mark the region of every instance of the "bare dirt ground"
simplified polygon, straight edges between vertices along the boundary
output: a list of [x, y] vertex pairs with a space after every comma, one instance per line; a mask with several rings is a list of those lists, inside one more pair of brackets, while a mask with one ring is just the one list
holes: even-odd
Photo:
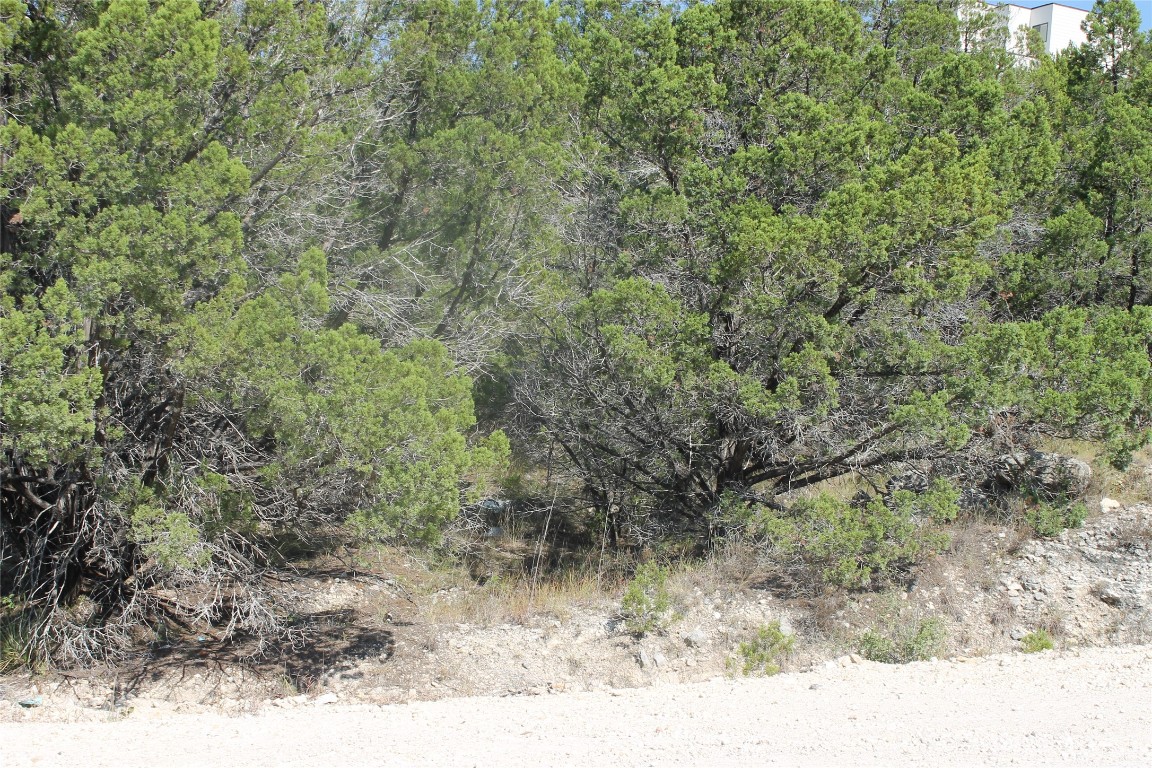
[[700, 683], [531, 697], [459, 698], [383, 706], [312, 703], [289, 710], [272, 707], [237, 718], [218, 714], [108, 713], [104, 722], [0, 724], [0, 762], [7, 768], [55, 765], [111, 766], [272, 766], [645, 765], [1129, 765], [1152, 765], [1152, 645], [1027, 655], [1000, 655], [962, 661], [886, 665], [864, 662], [760, 679], [721, 679]]

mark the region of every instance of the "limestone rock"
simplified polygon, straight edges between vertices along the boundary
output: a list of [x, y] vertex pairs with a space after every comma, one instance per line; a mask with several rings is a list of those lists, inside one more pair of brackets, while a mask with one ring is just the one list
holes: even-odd
[[1103, 602], [1114, 607], [1122, 607], [1126, 602], [1124, 594], [1119, 590], [1115, 584], [1110, 583], [1100, 584], [1096, 591], [1098, 598]]
[[688, 646], [693, 647], [701, 647], [707, 643], [707, 636], [701, 628], [697, 628], [692, 631], [684, 635], [683, 639]]
[[1037, 451], [1011, 453], [996, 460], [995, 469], [997, 479], [1013, 489], [1028, 492], [1037, 492], [1052, 496], [1074, 497], [1082, 495], [1087, 489], [1092, 473], [1090, 466], [1082, 460], [1058, 454]]

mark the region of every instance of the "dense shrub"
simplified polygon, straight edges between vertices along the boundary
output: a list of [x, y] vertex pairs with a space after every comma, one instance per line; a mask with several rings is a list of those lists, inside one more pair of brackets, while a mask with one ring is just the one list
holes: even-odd
[[785, 512], [765, 510], [749, 522], [750, 533], [764, 541], [769, 551], [784, 562], [794, 559], [819, 574], [825, 583], [850, 588], [877, 586], [891, 579], [918, 558], [941, 549], [947, 544], [947, 538], [924, 520], [913, 516], [914, 495], [901, 491], [896, 503], [889, 505], [878, 499], [857, 506], [824, 493], [798, 502]]
[[1054, 644], [1052, 636], [1045, 629], [1039, 629], [1025, 635], [1021, 640], [1022, 648], [1025, 653], [1034, 653], [1054, 649]]
[[668, 569], [652, 562], [640, 565], [625, 590], [622, 601], [621, 614], [626, 628], [631, 634], [642, 635], [665, 629], [672, 619], [672, 604], [667, 582], [669, 574]]
[[769, 624], [758, 628], [755, 635], [751, 640], [740, 643], [737, 649], [738, 656], [735, 661], [744, 676], [755, 675], [769, 676], [779, 673], [781, 660], [793, 652], [796, 636], [784, 632], [779, 621], [774, 621]]
[[1087, 518], [1087, 507], [1082, 503], [1065, 503], [1038, 501], [1030, 504], [1025, 508], [1024, 515], [1025, 520], [1040, 537], [1053, 537], [1058, 535], [1066, 529], [1080, 527]]
[[893, 664], [927, 660], [941, 653], [944, 646], [946, 632], [943, 622], [937, 618], [925, 618], [914, 623], [893, 625], [885, 631], [871, 629], [864, 633], [857, 644], [861, 655], [868, 660]]
[[[972, 479], [998, 457], [1048, 435], [1098, 441], [1118, 467], [1148, 441], [1152, 410], [1152, 193], [1152, 114], [1147, 107], [1152, 48], [1132, 0], [1098, 2], [1079, 50], [1016, 67], [999, 13], [979, 2], [930, 2], [421, 0], [0, 0], [0, 596], [16, 597], [39, 645], [87, 662], [132, 642], [137, 625], [167, 617], [266, 637], [284, 627], [265, 577], [284, 555], [335, 537], [426, 543], [497, 478], [511, 447], [498, 429], [514, 428], [519, 461], [556, 484], [548, 506], [579, 511], [579, 536], [624, 550], [672, 541], [695, 554], [722, 541], [733, 504], [758, 521], [751, 529], [815, 586], [873, 587], [940, 547], [934, 527], [956, 516], [954, 491], [942, 484], [861, 504], [798, 496], [848, 476], [878, 487], [900, 468], [931, 462]], [[1078, 522], [1081, 509], [1035, 506], [1028, 521], [1044, 536]], [[659, 597], [638, 586], [630, 608], [640, 632], [660, 623]]]

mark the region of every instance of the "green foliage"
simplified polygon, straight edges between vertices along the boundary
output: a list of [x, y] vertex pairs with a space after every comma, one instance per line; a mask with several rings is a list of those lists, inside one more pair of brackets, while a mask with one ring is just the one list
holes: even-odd
[[795, 643], [795, 636], [782, 632], [779, 620], [769, 624], [759, 627], [751, 640], [739, 644], [737, 651], [742, 674], [746, 676], [753, 675], [771, 676], [780, 672], [780, 661], [792, 653]]
[[[559, 48], [558, 4], [535, 0], [524, 2], [420, 0], [411, 4], [409, 19], [390, 42], [388, 68], [401, 74], [403, 86], [386, 94], [399, 118], [385, 121], [371, 141], [380, 163], [373, 169], [379, 191], [364, 201], [367, 222], [377, 234], [374, 247], [355, 255], [350, 277], [368, 287], [386, 279], [405, 301], [390, 312], [389, 325], [401, 321], [452, 344], [459, 359], [480, 364], [513, 329], [519, 311], [535, 305], [535, 274], [546, 265], [559, 235], [555, 217], [567, 207], [554, 181], [571, 173], [576, 162], [574, 120], [583, 92], [582, 76]], [[372, 317], [374, 292], [368, 291], [350, 307], [362, 317]]]
[[[733, 1], [694, 5], [678, 16], [668, 8], [592, 12], [580, 20], [590, 37], [615, 36], [621, 41], [585, 51], [594, 103], [590, 116], [601, 138], [620, 246], [586, 268], [573, 301], [548, 327], [540, 375], [552, 375], [533, 409], [552, 438], [567, 446], [578, 470], [604, 494], [648, 495], [659, 525], [673, 519], [707, 532], [723, 495], [772, 495], [901, 458], [965, 448], [987, 403], [987, 391], [962, 385], [968, 363], [962, 344], [975, 325], [943, 326], [943, 315], [970, 313], [995, 266], [981, 246], [1005, 215], [985, 143], [1001, 130], [995, 117], [1005, 86], [941, 83], [958, 70], [971, 79], [995, 78], [991, 52], [926, 58], [957, 27], [955, 15], [936, 9], [918, 14], [916, 23], [933, 41], [916, 39], [916, 75], [906, 79], [871, 49], [860, 18], [845, 5], [797, 2], [745, 3]], [[902, 136], [904, 121], [933, 127]], [[778, 31], [768, 40], [759, 32], [767, 25]], [[959, 88], [965, 105], [948, 103]], [[582, 248], [606, 248], [592, 238]]]
[[943, 478], [933, 478], [925, 492], [919, 494], [903, 489], [894, 491], [888, 504], [906, 516], [927, 519], [940, 523], [946, 523], [954, 521], [959, 513], [959, 505], [960, 493], [954, 484]]
[[[470, 380], [447, 347], [420, 334], [397, 338], [350, 312], [347, 292], [366, 293], [345, 275], [351, 255], [340, 247], [356, 198], [334, 208], [343, 158], [361, 157], [359, 120], [386, 71], [379, 60], [387, 11], [382, 3], [319, 4], [272, 0], [202, 4], [194, 0], [110, 0], [23, 5], [0, 1], [0, 45], [4, 46], [5, 119], [0, 127], [0, 392], [2, 588], [33, 600], [28, 613], [54, 622], [79, 579], [99, 603], [88, 618], [102, 622], [100, 635], [88, 635], [82, 621], [32, 627], [40, 641], [75, 633], [104, 640], [62, 643], [85, 662], [126, 641], [141, 615], [133, 590], [162, 583], [229, 580], [229, 590], [179, 592], [164, 608], [196, 621], [228, 618], [229, 631], [275, 632], [280, 619], [268, 611], [258, 576], [284, 537], [316, 542], [324, 532], [433, 541], [467, 496], [494, 488], [510, 449], [505, 437], [476, 435]], [[295, 221], [341, 222], [300, 231]], [[477, 218], [499, 219], [487, 208]]]
[[32, 632], [33, 628], [28, 621], [15, 618], [3, 617], [0, 621], [0, 674], [31, 666], [33, 659], [27, 649], [32, 645]]
[[441, 526], [459, 510], [461, 478], [471, 474], [480, 481], [497, 473], [507, 458], [507, 440], [500, 434], [483, 443], [476, 454], [469, 447], [464, 433], [475, 425], [469, 379], [457, 371], [442, 344], [422, 340], [394, 350], [382, 350], [379, 343], [348, 323], [336, 329], [312, 327], [311, 320], [325, 316], [329, 306], [325, 260], [317, 250], [302, 257], [298, 273], [284, 276], [279, 287], [228, 311], [222, 303], [213, 304], [196, 327], [196, 352], [182, 363], [190, 379], [210, 385], [191, 388], [191, 394], [208, 405], [245, 413], [250, 430], [275, 438], [279, 448], [278, 460], [263, 468], [262, 477], [266, 483], [291, 485], [297, 498], [305, 501], [335, 484], [355, 483], [358, 497], [347, 518], [348, 528], [360, 537], [377, 538], [401, 534], [434, 542]]
[[[989, 329], [973, 346], [975, 366], [971, 382], [992, 381], [1001, 405], [1017, 404], [1026, 420], [1046, 424], [1059, 433], [1106, 441], [1113, 462], [1123, 465], [1138, 446], [1148, 439], [1143, 426], [1152, 410], [1152, 364], [1146, 352], [1146, 339], [1152, 335], [1152, 314], [1149, 307], [1137, 307], [1132, 310], [1106, 309], [1062, 308], [1051, 309], [1041, 320], [1027, 323], [1005, 323]], [[1018, 374], [1010, 377], [1005, 375], [1008, 370]]]
[[1041, 537], [1053, 537], [1058, 535], [1066, 529], [1080, 527], [1087, 518], [1087, 507], [1082, 503], [1061, 504], [1042, 501], [1035, 501], [1026, 505], [1024, 513], [1024, 521]]
[[877, 662], [895, 664], [927, 660], [941, 653], [946, 636], [946, 632], [943, 622], [937, 618], [926, 618], [913, 623], [905, 623], [897, 624], [884, 632], [871, 629], [863, 634], [858, 643], [859, 653], [866, 659]]
[[191, 570], [207, 566], [211, 560], [211, 553], [205, 542], [201, 531], [184, 510], [168, 505], [150, 488], [142, 486], [121, 488], [111, 502], [127, 520], [127, 538], [139, 546], [141, 555], [161, 571]]
[[899, 663], [899, 657], [895, 640], [869, 629], [861, 637], [858, 644], [858, 649], [861, 655], [866, 659], [883, 663]]
[[[777, 0], [692, 2], [485, 0], [339, 1], [0, 0], [0, 426], [3, 589], [54, 609], [84, 580], [110, 639], [118, 616], [134, 622], [132, 590], [164, 580], [230, 578], [238, 587], [176, 608], [189, 618], [242, 617], [256, 633], [272, 631], [256, 577], [280, 544], [338, 530], [351, 538], [432, 541], [465, 501], [497, 493], [510, 457], [581, 495], [614, 545], [671, 540], [711, 546], [735, 520], [832, 585], [873, 587], [943, 545], [935, 528], [956, 518], [959, 486], [984, 482], [988, 460], [1046, 434], [1099, 441], [1119, 467], [1152, 438], [1152, 202], [1152, 48], [1132, 0], [1100, 0], [1088, 18], [1086, 45], [1015, 67], [995, 11], [977, 3]], [[909, 463], [930, 463], [957, 482], [854, 506], [821, 495], [790, 506], [804, 490], [849, 474], [875, 484]], [[1080, 510], [1036, 506], [1029, 521], [1041, 532], [1076, 524]]]
[[84, 341], [83, 318], [75, 297], [62, 281], [55, 281], [38, 300], [25, 296], [20, 306], [9, 296], [0, 296], [0, 422], [5, 428], [0, 431], [0, 449], [16, 452], [34, 465], [45, 466], [57, 457], [72, 457], [83, 451], [83, 446], [91, 439], [94, 426], [94, 405], [100, 389], [100, 371], [75, 360], [72, 350]]
[[1035, 653], [1047, 650], [1052, 650], [1054, 647], [1053, 639], [1049, 633], [1045, 630], [1039, 629], [1025, 635], [1021, 640], [1022, 648], [1025, 653]]
[[34, 628], [34, 624], [19, 602], [11, 596], [2, 596], [0, 600], [0, 674], [31, 666], [35, 659], [31, 652]]
[[[586, 78], [584, 115], [598, 163], [580, 187], [598, 227], [578, 229], [561, 253], [555, 310], [545, 311], [539, 348], [517, 380], [519, 401], [598, 499], [614, 499], [619, 519], [653, 532], [671, 528], [712, 541], [729, 496], [753, 504], [854, 472], [871, 478], [900, 462], [934, 460], [971, 472], [962, 482], [984, 482], [964, 456], [987, 456], [1044, 431], [1102, 439], [1119, 463], [1146, 439], [1150, 398], [1146, 327], [1149, 265], [1145, 134], [1152, 124], [1142, 72], [1149, 48], [1131, 28], [1132, 10], [1124, 2], [1097, 7], [1089, 46], [1033, 68], [1012, 66], [995, 12], [972, 2], [960, 16], [953, 5], [934, 3], [832, 3], [724, 0], [686, 5], [605, 2], [585, 5], [568, 20], [580, 39], [573, 49]], [[923, 510], [904, 509], [908, 498], [893, 499], [895, 518], [916, 514], [947, 521], [957, 514], [953, 493], [937, 488]], [[835, 555], [831, 580], [860, 584], [883, 562], [855, 567]], [[856, 543], [817, 545], [851, 553]], [[880, 527], [899, 527], [873, 509]], [[1120, 191], [1111, 179], [1133, 181]]]
[[640, 565], [625, 590], [622, 600], [621, 614], [626, 628], [630, 633], [640, 636], [665, 629], [672, 619], [672, 602], [667, 586], [669, 574], [668, 569], [653, 562], [649, 562]]
[[210, 553], [204, 546], [199, 532], [186, 513], [178, 510], [166, 511], [162, 507], [149, 504], [140, 504], [132, 510], [128, 537], [141, 546], [141, 553], [147, 558], [153, 558], [160, 567], [167, 570], [190, 569], [207, 565], [210, 561]]
[[[855, 506], [824, 493], [796, 502], [785, 514], [767, 508], [751, 522], [749, 533], [764, 540], [769, 550], [786, 561], [791, 556], [797, 556], [819, 572], [824, 583], [851, 588], [877, 587], [922, 556], [941, 550], [947, 545], [947, 538], [913, 517], [913, 511], [919, 505], [916, 495], [909, 492], [899, 492], [895, 504], [887, 505], [880, 500], [873, 500], [862, 506]], [[940, 497], [951, 498], [948, 493], [938, 489], [925, 495], [924, 507], [936, 510]]]

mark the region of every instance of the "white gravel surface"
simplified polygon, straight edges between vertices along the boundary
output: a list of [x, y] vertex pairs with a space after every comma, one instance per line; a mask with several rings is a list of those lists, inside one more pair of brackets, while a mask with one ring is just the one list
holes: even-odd
[[128, 713], [76, 722], [48, 722], [36, 709], [0, 726], [0, 768], [27, 766], [189, 766], [437, 766], [854, 765], [1109, 765], [1152, 766], [1152, 645], [895, 665], [864, 663], [825, 666], [816, 671], [768, 678], [538, 696], [451, 699], [379, 707], [308, 703], [292, 708], [270, 707], [255, 715], [173, 714], [142, 700]]

